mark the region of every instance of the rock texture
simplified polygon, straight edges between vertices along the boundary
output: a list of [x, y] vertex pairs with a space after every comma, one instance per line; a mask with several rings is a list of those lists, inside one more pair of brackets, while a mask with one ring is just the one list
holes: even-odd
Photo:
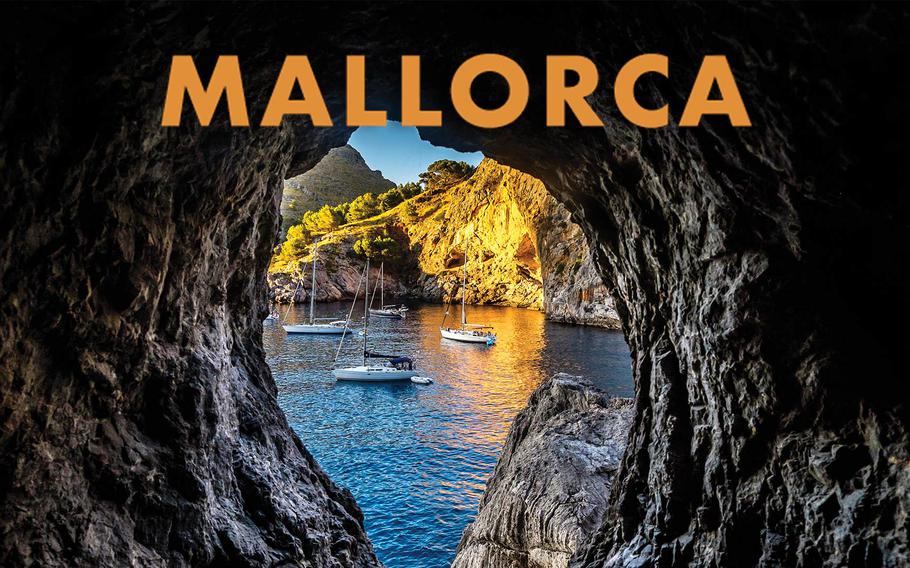
[[[364, 530], [362, 515], [350, 493], [331, 482], [286, 423], [261, 345], [266, 269], [277, 232], [279, 188], [297, 148], [288, 129], [265, 132], [160, 128], [160, 112], [167, 66], [158, 42], [169, 43], [168, 53], [191, 49], [165, 10], [72, 6], [54, 12], [6, 7], [1, 15], [0, 156], [0, 444], [0, 566], [20, 566], [242, 566], [379, 567]], [[325, 133], [300, 165], [308, 168], [345, 136]]]
[[[374, 219], [349, 225], [321, 239], [317, 277], [317, 301], [335, 301], [354, 297], [363, 263], [351, 253], [356, 240], [377, 230], [392, 231], [407, 252], [407, 258], [388, 269], [385, 282], [387, 295], [433, 302], [460, 300], [465, 246], [468, 245], [468, 302], [476, 304], [506, 305], [544, 310], [551, 320], [619, 328], [619, 318], [609, 293], [596, 269], [591, 252], [580, 227], [570, 220], [568, 211], [551, 196], [540, 181], [528, 175], [485, 158], [470, 178], [449, 188], [425, 192]], [[309, 300], [309, 277], [297, 275], [274, 271], [269, 276], [273, 299], [280, 302]], [[376, 282], [378, 268], [370, 278]]]
[[[0, 27], [0, 427], [0, 506], [3, 565], [245, 564], [376, 565], [352, 500], [323, 476], [282, 418], [261, 346], [260, 320], [267, 313], [266, 267], [277, 235], [280, 182], [310, 168], [351, 134], [347, 127], [311, 128], [304, 117], [275, 128], [230, 128], [222, 107], [210, 127], [201, 128], [188, 108], [181, 128], [159, 127], [170, 54], [194, 53], [205, 77], [218, 54], [238, 54], [254, 124], [262, 114], [285, 54], [309, 54], [333, 117], [344, 116], [344, 54], [365, 52], [369, 58], [368, 104], [398, 118], [400, 54], [422, 54], [422, 102], [443, 111], [445, 128], [420, 130], [423, 138], [464, 151], [475, 150], [540, 179], [582, 228], [616, 303], [632, 353], [636, 392], [634, 424], [603, 522], [576, 554], [571, 566], [901, 566], [910, 563], [910, 411], [904, 352], [909, 341], [898, 317], [910, 312], [910, 211], [904, 179], [910, 121], [910, 76], [902, 72], [910, 46], [910, 15], [905, 5], [621, 4], [427, 5], [244, 4], [3, 6]], [[471, 54], [505, 51], [524, 67], [534, 88], [523, 117], [504, 129], [477, 129], [460, 121], [448, 102], [452, 72]], [[544, 57], [565, 53], [587, 55], [599, 66], [601, 88], [589, 98], [604, 128], [545, 128]], [[724, 117], [707, 117], [695, 128], [675, 127], [703, 54], [727, 54], [754, 126], [735, 130]], [[614, 106], [611, 86], [621, 64], [645, 51], [668, 54], [671, 77], [648, 76], [636, 88], [643, 105], [669, 105], [675, 123], [655, 131], [631, 126]], [[475, 84], [480, 106], [501, 102], [504, 86], [488, 74]]]
[[495, 470], [487, 485], [476, 520], [465, 530], [452, 568], [564, 568], [587, 535], [594, 531], [606, 510], [611, 486], [620, 464], [634, 413], [633, 400], [610, 398], [583, 379], [562, 374], [545, 381], [531, 396], [527, 407], [516, 417]]
[[380, 193], [394, 187], [394, 182], [384, 178], [381, 171], [370, 169], [358, 151], [349, 145], [331, 149], [311, 170], [284, 181], [281, 202], [282, 228], [283, 233], [290, 225], [297, 224], [305, 211], [318, 209], [324, 205], [335, 205], [352, 200], [365, 193]]

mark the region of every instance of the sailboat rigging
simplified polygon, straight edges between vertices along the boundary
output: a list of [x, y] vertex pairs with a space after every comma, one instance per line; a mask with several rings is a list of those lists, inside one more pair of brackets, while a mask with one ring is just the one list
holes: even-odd
[[282, 326], [288, 334], [310, 334], [331, 335], [344, 334], [347, 330], [349, 321], [345, 320], [336, 320], [333, 318], [315, 318], [315, 311], [316, 281], [316, 269], [318, 246], [318, 241], [313, 244], [312, 274], [311, 279], [309, 317], [307, 323], [297, 324], [285, 324]]
[[[483, 343], [489, 346], [493, 345], [497, 338], [491, 326], [480, 324], [472, 324], [467, 322], [466, 307], [467, 277], [468, 251], [468, 240], [465, 243], [465, 255], [463, 267], [461, 310], [461, 323], [460, 327], [445, 327], [445, 316], [443, 320], [443, 324], [440, 328], [440, 332], [443, 338], [468, 343]], [[448, 315], [448, 308], [444, 314]]]
[[[371, 315], [381, 318], [392, 319], [402, 319], [408, 310], [407, 306], [401, 305], [386, 305], [384, 302], [384, 260], [380, 266], [378, 287], [380, 292], [380, 304], [381, 308], [375, 309], [371, 307], [369, 311]], [[373, 297], [375, 297], [376, 288], [374, 286]], [[372, 301], [374, 298], [371, 298], [370, 304], [372, 307]]]
[[[334, 369], [332, 373], [338, 381], [381, 382], [409, 380], [413, 377], [418, 375], [414, 368], [413, 361], [411, 357], [370, 352], [368, 343], [370, 314], [369, 275], [369, 258], [367, 258], [364, 274], [364, 318], [362, 352], [362, 360], [361, 365]], [[383, 359], [383, 363], [372, 363], [370, 359]], [[340, 352], [341, 346], [340, 342], [338, 352]]]

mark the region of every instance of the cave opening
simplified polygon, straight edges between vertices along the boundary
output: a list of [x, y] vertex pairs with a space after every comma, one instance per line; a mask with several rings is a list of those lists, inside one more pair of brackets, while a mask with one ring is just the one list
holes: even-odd
[[[278, 401], [291, 427], [332, 479], [352, 491], [364, 515], [365, 528], [379, 559], [392, 567], [450, 567], [463, 532], [477, 516], [480, 498], [502, 450], [510, 426], [535, 390], [557, 373], [581, 376], [613, 398], [634, 395], [629, 355], [610, 296], [595, 267], [583, 232], [537, 179], [484, 157], [441, 150], [419, 139], [416, 130], [392, 125], [388, 134], [372, 129], [360, 141], [357, 130], [346, 144], [331, 150], [310, 171], [283, 182], [281, 243], [269, 268], [270, 297], [277, 302], [277, 320], [267, 320], [262, 328], [265, 353], [278, 389]], [[344, 320], [351, 314], [353, 297], [363, 298], [361, 275], [367, 240], [394, 236], [402, 250], [371, 251], [373, 287], [383, 273], [386, 302], [407, 302], [410, 308], [403, 320], [373, 320], [370, 343], [387, 352], [411, 356], [420, 375], [434, 377], [432, 388], [407, 384], [353, 384], [334, 380], [331, 367], [357, 364], [360, 341], [286, 334], [282, 325], [309, 321], [310, 298], [315, 281], [314, 314], [321, 321]], [[463, 268], [466, 272], [470, 320], [492, 326], [498, 338], [494, 348], [465, 346], [440, 337], [438, 328], [448, 318], [457, 320]], [[606, 445], [593, 431], [574, 443], [591, 454], [613, 452], [592, 460], [589, 469], [614, 470], [625, 437], [617, 435]], [[608, 482], [590, 490], [588, 520], [603, 512]], [[413, 154], [420, 143], [428, 156], [407, 168], [395, 163], [402, 154]], [[572, 416], [597, 424], [606, 420], [596, 406]], [[384, 177], [423, 181], [422, 187], [392, 182]], [[373, 150], [397, 145], [388, 158]], [[313, 278], [313, 248], [318, 244], [318, 260]], [[559, 325], [552, 321], [586, 324], [582, 327]], [[363, 320], [356, 314], [352, 328]]]

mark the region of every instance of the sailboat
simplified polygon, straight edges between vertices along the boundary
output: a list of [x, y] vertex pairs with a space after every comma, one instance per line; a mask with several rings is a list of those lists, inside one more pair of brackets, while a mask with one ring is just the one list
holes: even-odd
[[460, 327], [444, 327], [445, 323], [445, 318], [448, 314], [447, 308], [440, 331], [443, 338], [468, 343], [483, 343], [489, 346], [493, 345], [497, 338], [491, 326], [479, 324], [471, 324], [467, 322], [466, 311], [466, 291], [467, 279], [468, 245], [466, 241], [465, 250], [465, 256], [463, 268], [461, 315], [461, 323]]
[[[364, 295], [364, 321], [362, 355], [362, 364], [358, 366], [334, 369], [332, 372], [337, 381], [383, 382], [408, 380], [420, 374], [414, 370], [413, 360], [409, 357], [376, 353], [368, 351], [369, 305], [369, 259], [367, 259], [365, 274], [366, 283]], [[370, 359], [382, 359], [382, 363], [372, 363]], [[339, 345], [338, 352], [340, 352], [343, 339]]]
[[[380, 290], [380, 304], [381, 308], [378, 309], [370, 308], [369, 312], [372, 316], [389, 319], [402, 319], [408, 310], [407, 306], [401, 305], [384, 305], [384, 260], [380, 266], [380, 273], [378, 286]], [[375, 297], [375, 287], [373, 294]], [[372, 297], [371, 304], [372, 306]]]
[[335, 320], [332, 318], [315, 318], [316, 268], [318, 246], [314, 244], [312, 268], [312, 275], [310, 295], [310, 306], [308, 322], [300, 324], [285, 324], [282, 326], [288, 334], [310, 334], [331, 335], [344, 334], [347, 330], [347, 320]]

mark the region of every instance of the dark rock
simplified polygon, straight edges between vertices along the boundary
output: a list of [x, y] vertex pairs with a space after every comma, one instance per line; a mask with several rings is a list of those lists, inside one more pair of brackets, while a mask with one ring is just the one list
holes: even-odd
[[564, 567], [586, 536], [596, 528], [606, 510], [611, 485], [620, 463], [634, 412], [632, 399], [610, 398], [585, 380], [567, 375], [557, 375], [542, 384], [531, 396], [527, 407], [516, 417], [495, 470], [487, 485], [477, 518], [466, 528], [452, 568], [551, 568]]

